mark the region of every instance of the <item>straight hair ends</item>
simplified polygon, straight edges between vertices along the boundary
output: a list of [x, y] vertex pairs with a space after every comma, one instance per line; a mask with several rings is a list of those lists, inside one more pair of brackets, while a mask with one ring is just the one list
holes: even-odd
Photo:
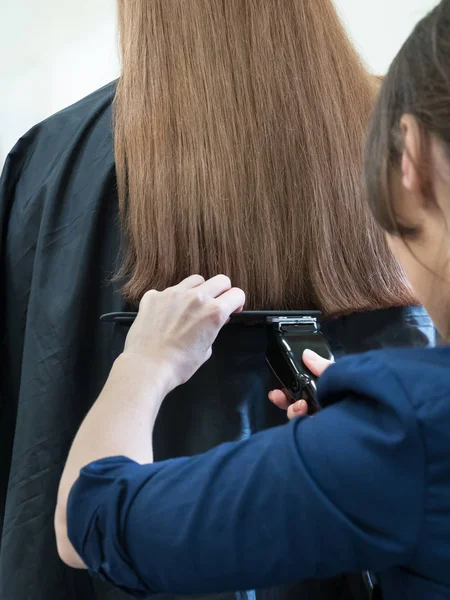
[[319, 309], [330, 315], [415, 303], [409, 287], [362, 198], [362, 157], [365, 134], [376, 92], [376, 82], [364, 69], [342, 26], [331, 0], [118, 0], [123, 68], [115, 101], [115, 155], [125, 257], [120, 274], [127, 299], [136, 304], [148, 288], [162, 289], [195, 272], [207, 277], [223, 272], [247, 292], [247, 309]]

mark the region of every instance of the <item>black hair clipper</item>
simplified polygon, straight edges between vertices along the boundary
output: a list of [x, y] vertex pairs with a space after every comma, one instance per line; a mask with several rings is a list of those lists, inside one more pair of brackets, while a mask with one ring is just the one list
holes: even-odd
[[312, 312], [312, 313], [296, 317], [274, 316], [267, 317], [266, 321], [268, 345], [266, 355], [266, 359], [274, 374], [279, 381], [282, 388], [289, 398], [294, 402], [300, 399], [305, 399], [309, 406], [310, 413], [317, 412], [320, 408], [317, 400], [316, 385], [316, 378], [303, 363], [302, 357], [304, 350], [308, 349], [313, 351], [328, 360], [332, 360], [333, 356], [325, 338], [321, 333], [317, 318], [320, 313]]

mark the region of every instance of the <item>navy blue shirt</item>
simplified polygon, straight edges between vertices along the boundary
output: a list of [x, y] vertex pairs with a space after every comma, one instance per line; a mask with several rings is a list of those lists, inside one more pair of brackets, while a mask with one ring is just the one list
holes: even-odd
[[185, 594], [254, 589], [305, 579], [367, 569], [378, 573], [385, 600], [450, 599], [450, 347], [424, 350], [398, 350], [374, 352], [343, 359], [326, 371], [319, 384], [319, 395], [325, 409], [320, 413], [256, 435], [245, 441], [225, 444], [198, 456], [142, 465], [123, 457], [108, 458], [85, 466], [73, 487], [68, 504], [68, 532], [76, 550], [94, 574], [138, 596], [158, 591]]

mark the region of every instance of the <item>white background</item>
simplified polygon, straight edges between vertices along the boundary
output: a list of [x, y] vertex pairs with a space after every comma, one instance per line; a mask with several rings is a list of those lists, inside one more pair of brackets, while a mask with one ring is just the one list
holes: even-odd
[[[16, 140], [34, 124], [88, 94], [116, 77], [119, 71], [115, 14], [115, 0], [0, 0], [0, 165]], [[437, 4], [437, 0], [335, 0], [344, 21], [358, 49], [372, 70], [378, 74], [384, 73], [392, 59], [418, 19]]]

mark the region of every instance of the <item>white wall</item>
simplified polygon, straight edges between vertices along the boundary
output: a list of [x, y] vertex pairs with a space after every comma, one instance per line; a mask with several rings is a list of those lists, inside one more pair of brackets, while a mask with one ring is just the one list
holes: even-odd
[[[0, 0], [0, 166], [6, 154], [18, 138], [35, 123], [72, 103], [116, 77], [118, 73], [118, 59], [115, 18], [115, 0]], [[438, 0], [335, 0], [358, 48], [373, 71], [382, 74], [417, 20], [436, 4]]]
[[430, 10], [438, 4], [438, 0], [335, 0], [344, 21], [358, 49], [372, 70], [378, 74], [384, 74], [390, 63], [417, 22]]
[[116, 0], [0, 0], [0, 166], [8, 152], [20, 136], [36, 123], [79, 99], [117, 77], [118, 71], [118, 59], [115, 10]]

